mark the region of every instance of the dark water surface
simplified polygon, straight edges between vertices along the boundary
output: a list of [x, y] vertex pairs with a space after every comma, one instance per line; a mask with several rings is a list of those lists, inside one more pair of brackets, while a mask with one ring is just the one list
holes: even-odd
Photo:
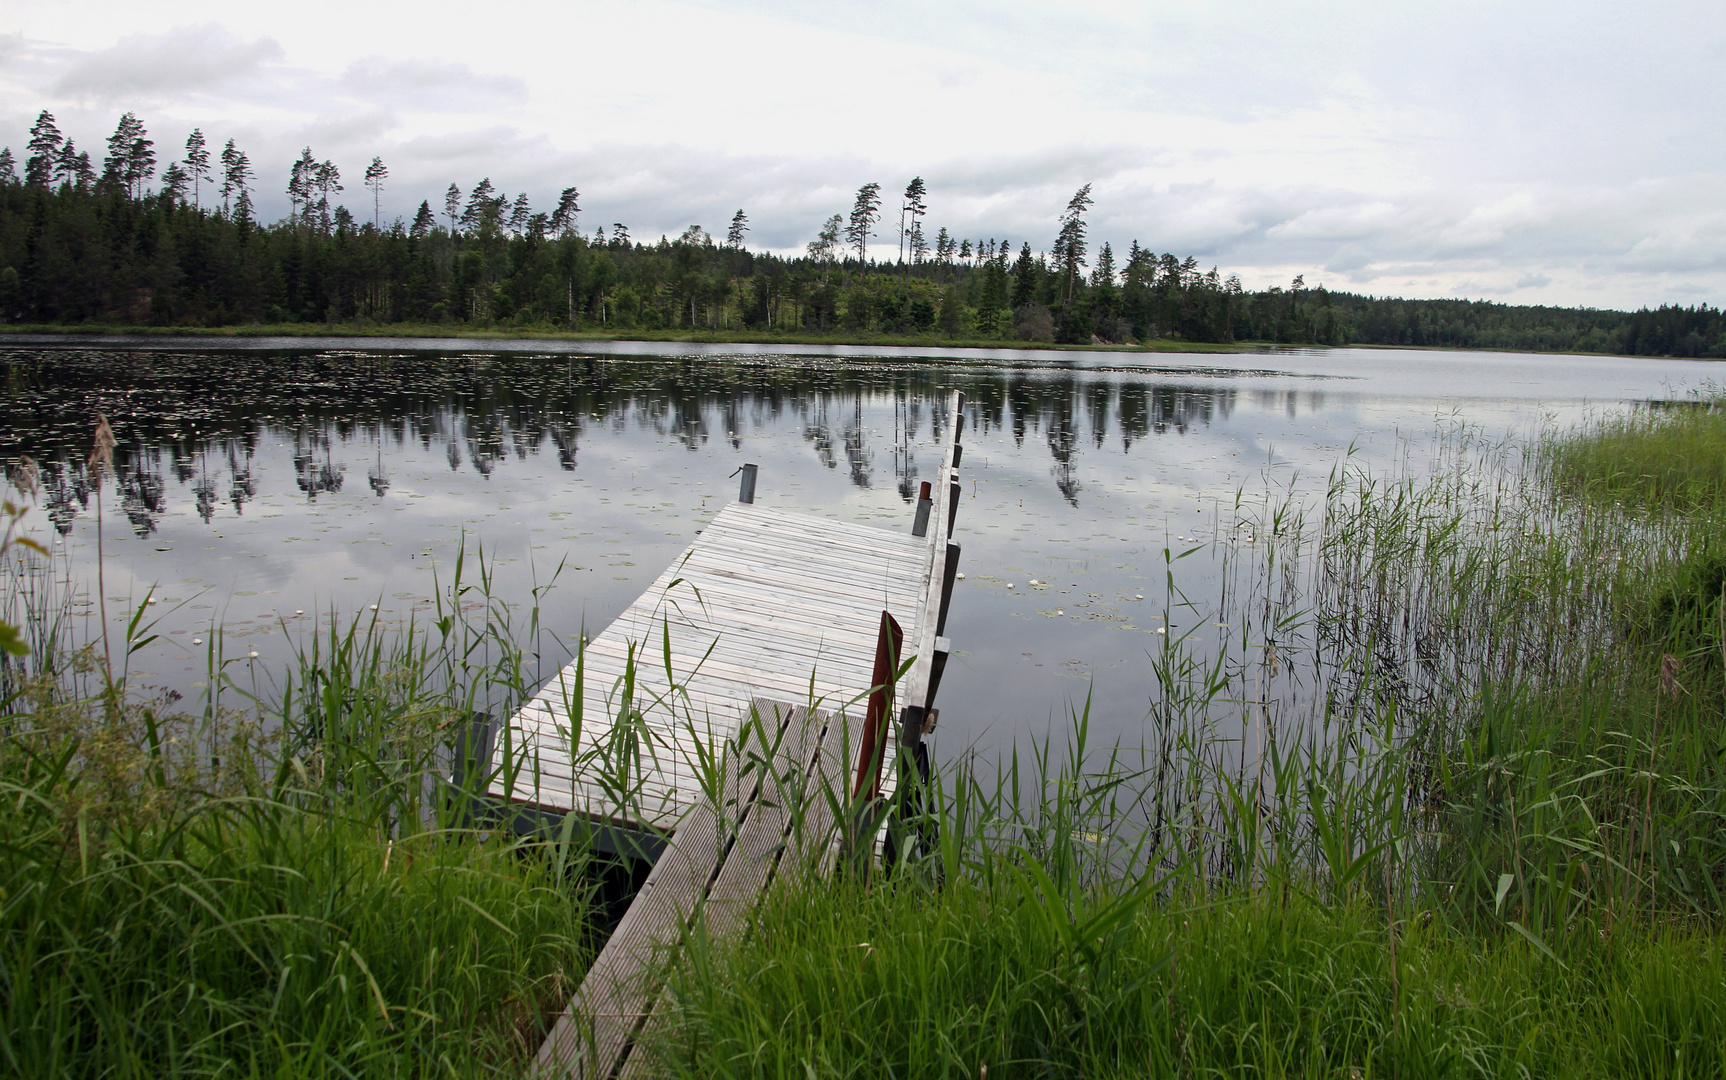
[[134, 678], [193, 694], [206, 668], [194, 638], [221, 623], [232, 655], [257, 651], [264, 672], [289, 654], [292, 636], [320, 612], [378, 610], [391, 621], [424, 616], [458, 549], [485, 546], [498, 594], [523, 601], [562, 564], [543, 617], [563, 643], [604, 628], [737, 492], [731, 473], [745, 461], [760, 464], [759, 504], [908, 529], [915, 488], [937, 469], [946, 390], [965, 390], [968, 418], [957, 538], [965, 550], [948, 630], [957, 650], [942, 686], [942, 740], [948, 750], [1040, 730], [1091, 691], [1100, 730], [1132, 740], [1154, 686], [1147, 658], [1165, 618], [1164, 548], [1202, 550], [1174, 564], [1178, 587], [1198, 598], [1218, 587], [1207, 544], [1240, 491], [1315, 487], [1352, 446], [1355, 463], [1384, 467], [1442, 426], [1465, 420], [1492, 434], [1517, 434], [1645, 399], [1674, 398], [1726, 379], [1726, 363], [1354, 349], [1203, 355], [411, 340], [85, 341], [10, 339], [0, 351], [5, 380], [0, 459], [28, 454], [43, 464], [44, 501], [31, 520], [93, 597], [97, 505], [82, 466], [98, 411], [109, 416], [118, 439], [117, 475], [102, 487], [107, 595], [125, 606], [156, 585], [163, 640], [133, 658]]

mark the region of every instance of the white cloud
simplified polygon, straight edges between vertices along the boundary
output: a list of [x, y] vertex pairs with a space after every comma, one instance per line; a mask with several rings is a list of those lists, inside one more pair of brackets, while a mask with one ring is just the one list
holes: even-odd
[[54, 84], [54, 92], [68, 97], [126, 104], [139, 101], [157, 101], [169, 96], [212, 91], [255, 74], [261, 66], [284, 57], [281, 45], [268, 37], [245, 41], [218, 24], [176, 27], [160, 34], [128, 34], [111, 47], [83, 55], [68, 65]]
[[1726, 299], [1726, 148], [1713, 113], [1726, 87], [1726, 6], [1700, 0], [1653, 0], [1630, 7], [1607, 0], [1449, 0], [1389, 5], [1358, 0], [1200, 2], [905, 0], [822, 6], [794, 0], [526, 0], [482, 21], [455, 0], [428, 0], [414, 10], [322, 0], [234, 5], [213, 0], [13, 0], [10, 37], [0, 37], [0, 142], [17, 146], [38, 109], [49, 106], [84, 146], [105, 136], [119, 110], [136, 109], [163, 146], [194, 126], [241, 143], [259, 167], [269, 213], [288, 162], [303, 144], [355, 174], [376, 153], [392, 166], [385, 204], [396, 214], [482, 176], [545, 205], [567, 184], [579, 184], [591, 223], [626, 220], [639, 236], [720, 224], [742, 205], [760, 245], [795, 250], [868, 179], [895, 194], [914, 173], [929, 181], [932, 227], [1046, 247], [1071, 190], [1095, 182], [1094, 236], [1123, 250], [1131, 239], [1240, 273], [1251, 284], [1284, 283], [1296, 273], [1370, 291], [1504, 291], [1544, 300], [1634, 304], [1674, 297]]

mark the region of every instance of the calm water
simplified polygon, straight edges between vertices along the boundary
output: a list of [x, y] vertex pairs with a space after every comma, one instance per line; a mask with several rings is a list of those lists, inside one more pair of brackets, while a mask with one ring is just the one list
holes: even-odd
[[[1163, 621], [1163, 548], [1187, 549], [1213, 538], [1217, 501], [1323, 475], [1352, 447], [1356, 462], [1378, 466], [1458, 418], [1503, 434], [1726, 381], [1726, 363], [1352, 349], [1153, 357], [1117, 354], [519, 342], [334, 340], [85, 342], [7, 340], [2, 458], [29, 454], [44, 464], [45, 499], [32, 519], [79, 579], [95, 581], [95, 502], [81, 467], [97, 411], [109, 415], [119, 441], [116, 476], [102, 490], [109, 599], [125, 605], [156, 585], [164, 640], [133, 659], [135, 678], [188, 693], [204, 671], [192, 638], [222, 623], [233, 651], [258, 651], [264, 671], [289, 653], [291, 636], [319, 612], [378, 609], [395, 621], [421, 613], [463, 543], [495, 560], [495, 591], [520, 600], [563, 567], [544, 605], [546, 622], [565, 644], [605, 627], [736, 493], [732, 472], [746, 461], [761, 465], [758, 503], [907, 529], [916, 485], [936, 471], [946, 389], [964, 389], [969, 417], [957, 538], [965, 548], [948, 631], [957, 649], [942, 687], [942, 741], [949, 750], [1039, 730], [1091, 691], [1100, 728], [1133, 739], [1153, 688], [1146, 656]], [[1177, 586], [1198, 598], [1215, 589], [1215, 561], [1204, 552], [1176, 564]]]

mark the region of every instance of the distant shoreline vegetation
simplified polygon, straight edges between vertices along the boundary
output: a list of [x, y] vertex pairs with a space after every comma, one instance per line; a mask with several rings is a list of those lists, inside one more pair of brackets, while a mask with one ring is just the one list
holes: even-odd
[[[188, 137], [183, 157], [158, 168], [155, 145], [136, 116], [127, 112], [111, 137], [101, 173], [43, 111], [33, 127], [22, 166], [9, 148], [0, 150], [0, 329], [292, 333], [489, 334], [837, 343], [1138, 345], [1159, 348], [1245, 344], [1358, 345], [1726, 358], [1726, 318], [1707, 305], [1626, 311], [1365, 296], [1304, 285], [1248, 292], [1237, 277], [1133, 243], [1123, 255], [1087, 242], [1088, 184], [1060, 212], [1052, 248], [1034, 253], [1028, 240], [958, 239], [943, 228], [926, 235], [927, 187], [915, 177], [884, 226], [880, 184], [863, 184], [848, 215], [832, 214], [799, 257], [747, 250], [748, 218], [740, 208], [721, 239], [694, 224], [677, 237], [638, 243], [621, 222], [582, 233], [578, 190], [566, 187], [549, 214], [483, 180], [466, 193], [452, 183], [437, 210], [424, 200], [411, 221], [383, 222], [379, 208], [389, 169], [375, 157], [363, 177], [374, 204], [371, 222], [333, 201], [344, 189], [338, 168], [305, 150], [289, 169], [290, 215], [272, 224], [255, 220], [252, 163], [231, 139], [214, 159], [200, 130]], [[878, 227], [897, 237], [887, 259], [870, 255]]]

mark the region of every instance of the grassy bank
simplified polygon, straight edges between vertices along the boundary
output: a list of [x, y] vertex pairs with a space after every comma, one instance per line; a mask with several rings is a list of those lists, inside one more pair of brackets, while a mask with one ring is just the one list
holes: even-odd
[[868, 332], [789, 333], [731, 330], [699, 333], [679, 330], [565, 331], [546, 325], [501, 324], [487, 328], [462, 324], [390, 324], [364, 321], [328, 324], [291, 323], [209, 327], [193, 326], [139, 326], [108, 324], [16, 324], [0, 326], [0, 342], [7, 335], [117, 336], [243, 338], [272, 337], [345, 337], [534, 340], [561, 341], [642, 341], [702, 344], [762, 344], [1077, 351], [1107, 351], [1173, 353], [1235, 353], [1273, 346], [1255, 342], [1220, 344], [1155, 338], [1140, 344], [1065, 345], [1042, 341], [958, 337], [935, 334], [888, 334]]
[[[1138, 744], [1096, 747], [1083, 705], [1067, 731], [991, 761], [951, 756], [930, 796], [937, 839], [874, 879], [777, 888], [741, 940], [694, 943], [671, 975], [673, 1011], [651, 1052], [659, 1073], [694, 1076], [1268, 1075], [1273, 1076], [1726, 1076], [1726, 488], [1717, 472], [1726, 414], [1702, 404], [1608, 418], [1523, 443], [1492, 444], [1463, 427], [1408, 446], [1397, 470], [1365, 471], [1345, 458], [1319, 492], [1272, 484], [1219, 505], [1220, 594], [1183, 594], [1179, 550], [1165, 551], [1164, 634], [1149, 661], [1158, 686]], [[519, 1074], [549, 1011], [579, 976], [595, 942], [579, 846], [472, 833], [442, 795], [447, 743], [473, 711], [505, 711], [534, 687], [536, 618], [457, 581], [431, 625], [403, 634], [363, 621], [330, 624], [268, 693], [212, 639], [212, 697], [191, 709], [116, 691], [127, 644], [148, 636], [142, 621], [125, 629], [112, 667], [51, 620], [32, 624], [30, 660], [7, 667], [9, 728], [0, 746], [5, 1054], [11, 1067], [82, 1074]], [[31, 594], [37, 611], [69, 611], [50, 589]]]

